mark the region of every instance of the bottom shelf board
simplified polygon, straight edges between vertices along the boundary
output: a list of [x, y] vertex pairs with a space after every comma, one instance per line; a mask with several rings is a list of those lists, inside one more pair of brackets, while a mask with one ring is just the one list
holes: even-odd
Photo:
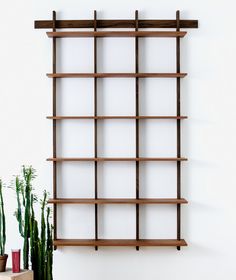
[[92, 239], [57, 239], [52, 243], [56, 246], [109, 246], [160, 246], [187, 246], [187, 242], [183, 239], [178, 240], [176, 239], [138, 239], [140, 240], [132, 239], [96, 239], [98, 240]]

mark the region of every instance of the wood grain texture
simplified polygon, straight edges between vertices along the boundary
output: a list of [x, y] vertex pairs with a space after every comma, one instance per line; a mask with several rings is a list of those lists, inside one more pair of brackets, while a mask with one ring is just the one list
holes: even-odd
[[[57, 85], [56, 78], [52, 78], [52, 112], [53, 116], [57, 116], [57, 105], [56, 107], [57, 101]], [[57, 72], [57, 49], [56, 38], [52, 38], [52, 72], [55, 73]], [[57, 157], [57, 124], [56, 120], [53, 120], [53, 128], [52, 135], [53, 141], [52, 145], [53, 153], [53, 157]], [[57, 198], [57, 162], [53, 161], [53, 198]], [[53, 204], [53, 230], [54, 238], [57, 238], [57, 206]], [[52, 14], [53, 22], [52, 29], [54, 33], [56, 30], [56, 13], [54, 10]]]
[[18, 273], [14, 273], [13, 274], [12, 269], [6, 269], [6, 271], [0, 273], [0, 280], [32, 280], [34, 279], [33, 275], [33, 271], [31, 270], [22, 270]]
[[107, 119], [144, 119], [187, 119], [187, 116], [48, 116], [47, 119], [57, 120], [76, 119], [96, 119], [100, 120]]
[[188, 74], [186, 73], [49, 73], [46, 75], [50, 78], [95, 78], [93, 77], [102, 78], [137, 78], [135, 77], [146, 78], [183, 78]]
[[57, 204], [184, 204], [188, 203], [186, 199], [182, 198], [178, 199], [174, 198], [141, 198], [137, 199], [127, 198], [105, 198], [107, 199], [101, 198], [97, 199], [87, 198], [58, 198], [56, 199], [50, 199], [49, 198], [48, 203]]
[[188, 33], [186, 32], [165, 31], [78, 31], [70, 32], [72, 31], [68, 31], [66, 32], [47, 32], [47, 36], [50, 38], [68, 38], [89, 37], [155, 37], [170, 38], [183, 37]]
[[[95, 115], [94, 122], [94, 157], [96, 158], [98, 155], [98, 131], [97, 122], [98, 118], [96, 118], [97, 114], [97, 77], [95, 77], [94, 80], [94, 117]], [[96, 160], [94, 163], [94, 196], [96, 200], [98, 197], [98, 163]], [[97, 73], [97, 39], [98, 38], [94, 37], [94, 73]], [[98, 238], [98, 208], [96, 203], [95, 205], [95, 226], [95, 230], [94, 234], [96, 241]], [[94, 11], [94, 29], [95, 33], [97, 29], [97, 13], [95, 9]], [[97, 246], [95, 246], [95, 250], [99, 250]]]
[[187, 161], [187, 158], [174, 158], [170, 157], [164, 158], [146, 158], [142, 157], [136, 158], [104, 158], [100, 157], [96, 158], [84, 158], [80, 157], [82, 158], [48, 158], [47, 161], [55, 161], [59, 162], [68, 161], [101, 161], [99, 162], [106, 161]]
[[96, 240], [92, 239], [56, 239], [58, 240], [54, 240], [54, 245], [59, 246], [187, 246], [187, 242], [183, 239], [179, 240], [173, 239], [138, 239], [140, 240], [132, 239], [100, 239]]
[[[181, 79], [177, 77], [176, 82], [176, 110], [177, 116], [181, 116]], [[176, 133], [177, 137], [176, 141], [177, 149], [177, 157], [181, 157], [181, 123], [179, 119], [177, 119], [176, 128]], [[181, 69], [180, 64], [180, 39], [176, 37], [176, 73], [180, 73]], [[181, 162], [177, 162], [177, 198], [181, 198]], [[180, 240], [181, 238], [181, 207], [178, 203], [177, 208], [177, 239]], [[176, 21], [177, 25], [176, 30], [178, 33], [180, 30], [180, 11], [176, 11]], [[177, 246], [177, 250], [180, 250], [180, 246]]]
[[[97, 28], [135, 28], [135, 24], [136, 24], [134, 19], [101, 19], [97, 21]], [[176, 28], [177, 24], [176, 20], [158, 19], [139, 19], [138, 24], [139, 28]], [[94, 28], [94, 20], [90, 20], [84, 19], [86, 20], [56, 20], [56, 29], [69, 28]], [[52, 20], [35, 20], [34, 25], [35, 29], [48, 29], [52, 28], [53, 24]], [[193, 20], [180, 20], [180, 28], [198, 28], [198, 20]]]
[[[140, 121], [139, 114], [140, 109], [139, 86], [139, 77], [135, 77], [135, 108], [136, 120], [135, 124], [136, 144], [136, 158], [139, 158], [139, 153], [140, 139], [139, 135], [140, 131], [139, 127], [139, 119]], [[135, 37], [135, 73], [139, 73], [139, 37]], [[136, 177], [135, 181], [136, 185], [136, 199], [140, 198], [139, 197], [140, 181], [140, 166], [139, 161], [136, 161]], [[136, 204], [136, 240], [139, 240], [140, 224], [139, 219], [140, 221], [139, 215], [140, 217], [139, 204]], [[138, 30], [138, 10], [136, 10], [135, 13], [135, 31], [137, 34]], [[139, 246], [136, 246], [136, 250], [139, 250]]]

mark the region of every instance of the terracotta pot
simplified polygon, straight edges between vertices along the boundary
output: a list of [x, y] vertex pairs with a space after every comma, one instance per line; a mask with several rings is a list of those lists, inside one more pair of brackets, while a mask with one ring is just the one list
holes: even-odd
[[0, 255], [0, 272], [4, 272], [6, 270], [6, 266], [8, 255], [6, 254], [2, 255]]

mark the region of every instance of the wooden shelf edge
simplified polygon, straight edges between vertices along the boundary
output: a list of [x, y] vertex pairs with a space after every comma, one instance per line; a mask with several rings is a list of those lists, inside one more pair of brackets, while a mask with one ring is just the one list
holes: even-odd
[[187, 204], [188, 202], [186, 199], [182, 198], [179, 199], [175, 198], [141, 198], [137, 199], [127, 198], [101, 198], [97, 199], [87, 198], [58, 198], [56, 199], [50, 199], [49, 198], [48, 203], [55, 204]]
[[[97, 19], [97, 28], [135, 28], [135, 20], [131, 19]], [[172, 20], [164, 19], [138, 19], [138, 24], [139, 28], [177, 28], [176, 20], [170, 19]], [[56, 24], [55, 29], [71, 28], [94, 28], [94, 20], [90, 19], [86, 19], [84, 20], [56, 20]], [[34, 23], [34, 29], [53, 29], [53, 20], [36, 20]], [[190, 19], [190, 20], [181, 19], [179, 28], [198, 28], [198, 20], [194, 20]]]
[[61, 31], [59, 32], [46, 32], [47, 36], [50, 38], [72, 38], [93, 37], [143, 37], [154, 37], [171, 38], [175, 38], [179, 37], [182, 38], [188, 33], [184, 31], [67, 31], [65, 32]]
[[52, 78], [96, 78], [94, 77], [101, 78], [137, 78], [135, 77], [144, 78], [183, 78], [188, 74], [186, 73], [46, 73], [47, 77]]
[[100, 120], [111, 119], [186, 119], [189, 117], [185, 116], [47, 116], [47, 119], [58, 120], [83, 119], [96, 119]]
[[148, 246], [153, 247], [151, 246], [170, 247], [183, 246], [187, 246], [186, 240], [182, 239], [179, 240], [175, 239], [141, 239], [137, 240], [133, 239], [96, 239], [98, 240], [92, 239], [57, 239], [52, 242], [56, 246], [125, 246], [129, 247], [142, 246]]
[[187, 158], [144, 158], [140, 157], [138, 158], [48, 158], [47, 161], [54, 161], [58, 162], [69, 161], [187, 161]]

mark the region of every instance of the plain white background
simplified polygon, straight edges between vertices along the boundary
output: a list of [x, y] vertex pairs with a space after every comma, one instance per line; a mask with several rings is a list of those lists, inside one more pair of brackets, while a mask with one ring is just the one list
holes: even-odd
[[[179, 252], [174, 248], [143, 248], [138, 252], [133, 248], [101, 248], [96, 252], [91, 248], [66, 248], [55, 251], [54, 274], [56, 280], [73, 279], [96, 280], [140, 279], [184, 280], [209, 279], [220, 280], [224, 278], [230, 280], [235, 278], [236, 220], [235, 190], [236, 180], [236, 136], [235, 132], [236, 106], [235, 62], [236, 58], [235, 17], [235, 1], [198, 1], [188, 0], [142, 1], [108, 1], [104, 0], [92, 1], [27, 1], [23, 3], [18, 1], [1, 1], [0, 90], [0, 125], [1, 129], [0, 144], [0, 175], [7, 185], [19, 171], [22, 164], [32, 164], [40, 174], [35, 182], [37, 193], [41, 194], [43, 189], [52, 190], [52, 165], [44, 160], [52, 154], [51, 123], [46, 116], [51, 114], [51, 80], [44, 74], [51, 71], [51, 41], [45, 36], [45, 30], [35, 30], [33, 24], [35, 19], [51, 19], [52, 10], [57, 10], [59, 19], [79, 19], [92, 18], [94, 9], [98, 10], [98, 18], [134, 18], [134, 11], [138, 8], [140, 18], [175, 18], [175, 11], [180, 8], [182, 19], [199, 19], [199, 29], [188, 29], [188, 34], [182, 41], [182, 71], [189, 74], [182, 82], [182, 113], [190, 118], [183, 122], [182, 145], [183, 155], [188, 157], [189, 161], [183, 164], [183, 196], [189, 200], [189, 205], [183, 207], [182, 232], [189, 245]], [[134, 81], [130, 79], [107, 79], [99, 81], [99, 114], [134, 115]], [[104, 121], [99, 124], [99, 156], [134, 156], [134, 125], [133, 121]], [[89, 80], [69, 79], [58, 83], [58, 114], [88, 115], [93, 113], [93, 82]], [[141, 114], [175, 114], [175, 80], [149, 79], [140, 82]], [[175, 125], [173, 121], [143, 121], [141, 125], [141, 154], [148, 156], [175, 156]], [[63, 121], [58, 130], [59, 144], [58, 148], [60, 156], [92, 156], [93, 121]], [[99, 167], [99, 195], [105, 197], [133, 197], [135, 173], [134, 164], [106, 163]], [[134, 71], [133, 39], [110, 39], [99, 40], [98, 71], [111, 72], [130, 72]], [[150, 72], [175, 72], [175, 40], [165, 39], [140, 39], [140, 70]], [[135, 238], [134, 206], [108, 206], [99, 209], [99, 236], [106, 238]], [[142, 164], [141, 191], [142, 197], [173, 197], [175, 193], [175, 166], [171, 163]], [[59, 174], [58, 194], [65, 197], [77, 196], [93, 197], [93, 164], [66, 163], [61, 165]], [[93, 47], [91, 39], [67, 39], [57, 45], [60, 58], [57, 71], [85, 72], [93, 71], [92, 56]], [[149, 206], [141, 208], [141, 236], [148, 238], [175, 238], [175, 206]], [[93, 237], [94, 223], [93, 206], [64, 206], [60, 208], [59, 237]], [[7, 211], [7, 252], [22, 245], [13, 213], [16, 205], [14, 193], [8, 190], [5, 194]]]

